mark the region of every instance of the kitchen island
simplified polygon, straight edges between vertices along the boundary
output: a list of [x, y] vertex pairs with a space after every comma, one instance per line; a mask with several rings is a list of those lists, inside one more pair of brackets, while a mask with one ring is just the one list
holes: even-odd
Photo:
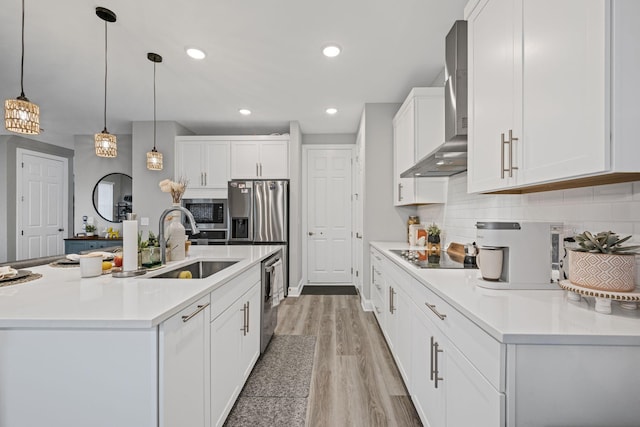
[[635, 370], [640, 356], [640, 311], [622, 309], [616, 304], [611, 315], [596, 313], [592, 300], [570, 301], [563, 290], [493, 290], [477, 286], [479, 271], [474, 269], [420, 269], [389, 251], [393, 249], [408, 249], [406, 242], [372, 242], [370, 251], [372, 268], [371, 305], [424, 425], [461, 426], [539, 426], [543, 425], [618, 426], [634, 426], [640, 423], [640, 378]]
[[[33, 272], [42, 274], [42, 278], [31, 282], [0, 288], [0, 426], [169, 426], [176, 425], [205, 426], [222, 424], [259, 354], [260, 326], [260, 262], [282, 248], [274, 246], [222, 246], [192, 247], [188, 258], [142, 276], [120, 279], [107, 275], [91, 278], [80, 278], [79, 268], [58, 268], [48, 265], [30, 268]], [[196, 260], [229, 260], [238, 262], [205, 279], [156, 279], [151, 276], [191, 263]]]

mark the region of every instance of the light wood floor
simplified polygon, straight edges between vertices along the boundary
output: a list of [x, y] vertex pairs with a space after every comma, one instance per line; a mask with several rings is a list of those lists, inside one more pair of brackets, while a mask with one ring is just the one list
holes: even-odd
[[307, 411], [307, 427], [328, 426], [334, 427], [347, 426], [422, 426], [373, 314], [362, 310], [358, 296], [344, 295], [303, 295], [296, 298], [286, 298], [279, 307], [277, 334], [315, 335], [317, 339], [313, 372]]

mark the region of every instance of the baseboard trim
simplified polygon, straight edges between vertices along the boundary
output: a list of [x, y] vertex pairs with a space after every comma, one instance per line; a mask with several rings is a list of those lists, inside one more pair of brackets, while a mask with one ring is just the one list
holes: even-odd
[[305, 287], [301, 279], [300, 281], [296, 287], [292, 287], [290, 286], [288, 290], [288, 297], [298, 297], [301, 295], [302, 289]]
[[372, 301], [368, 299], [365, 299], [361, 294], [361, 306], [364, 311], [374, 311], [374, 305]]

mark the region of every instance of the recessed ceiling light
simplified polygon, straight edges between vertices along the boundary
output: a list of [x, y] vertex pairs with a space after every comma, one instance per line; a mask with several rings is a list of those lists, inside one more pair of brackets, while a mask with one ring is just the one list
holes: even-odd
[[330, 115], [334, 115], [336, 114], [338, 110], [336, 108], [330, 107], [325, 110], [326, 113]]
[[338, 56], [341, 52], [341, 48], [337, 45], [333, 44], [332, 45], [328, 45], [324, 47], [322, 51], [325, 56], [330, 57], [334, 57]]
[[240, 114], [244, 115], [246, 116], [251, 114], [251, 111], [248, 109], [242, 108], [238, 110]]
[[201, 50], [196, 48], [187, 48], [186, 51], [187, 55], [194, 59], [200, 60], [205, 58], [206, 54]]

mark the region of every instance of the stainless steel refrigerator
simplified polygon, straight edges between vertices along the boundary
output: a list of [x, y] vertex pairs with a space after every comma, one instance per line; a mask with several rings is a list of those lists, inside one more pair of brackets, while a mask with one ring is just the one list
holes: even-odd
[[285, 180], [234, 180], [228, 182], [229, 238], [229, 244], [276, 244], [285, 245], [284, 256], [285, 277], [284, 290], [286, 296], [288, 292], [288, 246], [289, 224], [288, 214], [289, 210], [289, 182]]

